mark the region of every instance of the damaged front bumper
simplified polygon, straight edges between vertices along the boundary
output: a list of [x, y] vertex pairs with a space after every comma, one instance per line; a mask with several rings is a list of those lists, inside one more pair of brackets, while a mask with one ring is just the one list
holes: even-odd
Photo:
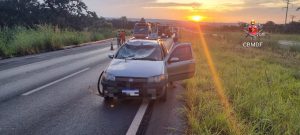
[[167, 83], [165, 80], [160, 82], [154, 83], [149, 83], [146, 81], [142, 79], [132, 79], [131, 81], [125, 80], [108, 81], [102, 80], [101, 83], [103, 90], [104, 95], [105, 97], [122, 98], [144, 98], [157, 99], [164, 95], [165, 94]]

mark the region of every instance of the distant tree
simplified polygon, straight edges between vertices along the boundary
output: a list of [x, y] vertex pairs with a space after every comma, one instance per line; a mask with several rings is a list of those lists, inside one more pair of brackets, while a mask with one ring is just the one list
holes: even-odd
[[133, 25], [137, 22], [131, 21], [129, 21], [126, 16], [121, 16], [123, 17], [116, 19], [114, 19], [108, 20], [112, 23], [113, 27], [120, 29], [125, 29], [123, 28], [127, 29], [131, 29], [135, 26]]
[[126, 28], [128, 21], [126, 16], [122, 16], [120, 19], [122, 23], [122, 28]]
[[145, 23], [147, 21], [143, 18], [141, 18], [140, 22]]
[[273, 26], [276, 25], [275, 22], [271, 21], [267, 21], [265, 24], [265, 25], [269, 25]]
[[290, 33], [300, 33], [300, 22], [292, 22], [288, 24], [287, 27], [287, 31], [285, 32]]
[[38, 0], [0, 0], [0, 26], [7, 26], [22, 25], [31, 26], [38, 23], [37, 18], [39, 17], [40, 3]]
[[263, 26], [264, 31], [271, 32], [275, 32], [276, 30], [276, 24], [272, 21], [267, 21]]
[[8, 26], [6, 27], [20, 26], [33, 27], [39, 24], [48, 24], [57, 26], [61, 28], [72, 28], [78, 30], [92, 29], [96, 30], [100, 28], [91, 28], [93, 27], [101, 27], [112, 26], [103, 18], [99, 18], [95, 12], [89, 10], [85, 3], [80, 0], [0, 0], [0, 27]]
[[74, 28], [77, 29], [82, 29], [88, 25], [90, 24], [93, 19], [89, 19], [91, 18], [95, 18], [94, 19], [98, 18], [98, 17], [95, 12], [92, 12], [88, 10], [86, 5], [80, 0], [44, 0], [44, 1], [41, 5], [43, 9], [44, 17], [42, 20], [46, 23], [50, 23], [54, 25], [58, 25], [60, 27], [65, 27], [69, 26]]

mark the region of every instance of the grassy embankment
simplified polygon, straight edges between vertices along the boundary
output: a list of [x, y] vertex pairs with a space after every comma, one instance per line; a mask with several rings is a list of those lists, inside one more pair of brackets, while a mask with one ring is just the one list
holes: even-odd
[[[208, 34], [203, 35], [205, 41], [206, 41], [209, 52], [205, 53], [205, 42], [201, 41], [201, 34], [183, 32], [181, 41], [192, 42], [197, 63], [195, 68], [197, 69], [195, 78], [186, 81], [185, 85], [187, 90], [183, 96], [186, 105], [184, 109], [188, 125], [187, 134], [219, 134], [223, 135], [240, 134], [300, 134], [300, 52], [295, 49], [281, 49], [278, 44], [278, 40], [289, 40], [300, 41], [300, 35], [273, 35], [268, 39], [263, 39], [263, 47], [259, 48], [246, 48], [242, 47], [241, 33], [217, 33], [219, 36], [212, 36]], [[212, 62], [208, 60], [210, 54]], [[217, 71], [213, 77], [213, 71]]]
[[62, 30], [49, 26], [41, 26], [35, 29], [28, 29], [23, 27], [19, 27], [8, 29], [10, 28], [5, 28], [0, 30], [0, 57], [9, 57], [26, 55], [39, 53], [42, 52], [51, 51], [61, 49], [65, 46], [72, 45], [76, 45], [87, 42], [100, 40], [114, 36], [111, 29], [106, 29], [100, 32], [81, 32], [69, 30]]

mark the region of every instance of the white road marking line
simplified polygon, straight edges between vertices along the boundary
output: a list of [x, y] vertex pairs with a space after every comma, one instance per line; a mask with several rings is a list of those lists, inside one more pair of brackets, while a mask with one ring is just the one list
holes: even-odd
[[25, 93], [22, 94], [22, 96], [27, 96], [31, 94], [41, 90], [55, 84], [64, 80], [72, 77], [76, 75], [86, 71], [90, 69], [91, 68], [86, 68], [81, 70], [71, 74], [62, 78], [47, 84], [37, 88], [29, 91]]
[[149, 101], [147, 100], [143, 100], [143, 101], [138, 110], [128, 130], [127, 131], [126, 135], [136, 135], [137, 132], [140, 124], [141, 124], [143, 117], [146, 111], [149, 104]]

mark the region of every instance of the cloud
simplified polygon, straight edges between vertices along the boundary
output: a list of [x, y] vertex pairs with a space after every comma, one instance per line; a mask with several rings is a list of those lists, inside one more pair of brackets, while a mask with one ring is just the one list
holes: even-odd
[[[228, 1], [222, 0], [82, 0], [88, 5], [89, 9], [97, 12], [99, 16], [113, 17], [128, 16], [126, 17], [138, 18], [143, 17], [148, 18], [171, 19], [182, 20], [186, 20], [185, 16], [194, 15], [202, 15], [206, 17], [205, 21], [218, 22], [230, 22], [245, 21], [253, 19], [257, 20], [259, 22], [265, 22], [269, 20], [275, 21], [277, 23], [283, 23], [285, 15], [285, 11], [283, 8], [287, 4], [282, 0], [232, 0]], [[298, 19], [300, 11], [296, 11], [297, 7], [300, 7], [300, 0], [293, 0], [290, 8], [289, 15], [296, 15]]]
[[185, 6], [196, 7], [194, 6], [198, 7], [202, 5], [203, 4], [195, 2], [189, 3], [182, 3], [170, 2], [162, 3], [158, 2], [160, 3], [152, 3], [151, 6], [157, 6], [161, 7], [161, 6], [165, 7], [176, 6]]
[[[254, 2], [253, 0], [244, 0], [244, 5], [245, 7], [258, 8], [262, 7], [263, 9], [263, 7], [268, 8], [282, 8], [286, 6], [286, 1], [280, 0], [258, 0]], [[290, 5], [291, 4], [294, 6], [298, 6], [300, 3], [300, 1], [296, 1], [298, 0], [294, 1], [290, 1]]]
[[188, 3], [184, 3], [168, 2], [150, 2], [146, 4], [148, 5], [143, 7], [146, 8], [159, 8], [174, 9], [183, 9], [187, 10], [186, 9], [190, 10], [192, 9], [201, 7], [202, 4], [200, 3], [194, 2]]

